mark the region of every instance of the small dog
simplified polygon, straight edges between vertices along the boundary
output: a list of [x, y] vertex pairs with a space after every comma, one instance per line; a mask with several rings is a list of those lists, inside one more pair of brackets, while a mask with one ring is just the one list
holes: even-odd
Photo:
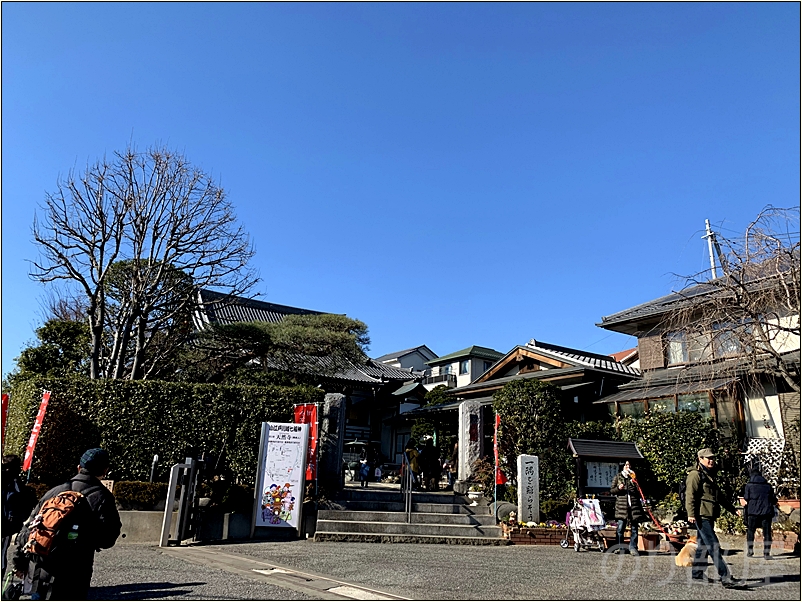
[[679, 552], [675, 558], [675, 564], [679, 567], [692, 567], [693, 563], [693, 559], [697, 548], [697, 539], [695, 535], [688, 538], [686, 543]]

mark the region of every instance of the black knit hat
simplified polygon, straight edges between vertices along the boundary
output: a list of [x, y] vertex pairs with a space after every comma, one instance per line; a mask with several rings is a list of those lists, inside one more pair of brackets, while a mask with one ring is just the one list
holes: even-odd
[[84, 469], [92, 475], [96, 476], [104, 474], [109, 466], [110, 461], [108, 452], [101, 448], [93, 448], [86, 451], [82, 456], [80, 460], [80, 467]]

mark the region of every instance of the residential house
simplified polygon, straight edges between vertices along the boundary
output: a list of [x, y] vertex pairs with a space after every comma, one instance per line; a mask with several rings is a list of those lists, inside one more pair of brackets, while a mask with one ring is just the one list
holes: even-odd
[[440, 385], [444, 385], [450, 388], [464, 386], [474, 381], [491, 368], [504, 354], [490, 348], [475, 345], [470, 347], [426, 362], [432, 372], [423, 381], [425, 387], [429, 390]]
[[[718, 290], [713, 285], [703, 283], [602, 318], [598, 326], [613, 331], [635, 336], [638, 340], [638, 356], [642, 379], [622, 384], [619, 391], [595, 402], [607, 406], [610, 416], [642, 416], [646, 411], [659, 412], [693, 411], [712, 418], [723, 437], [743, 443], [742, 449], [750, 456], [759, 455], [766, 469], [776, 478], [783, 447], [788, 440], [799, 455], [800, 396], [783, 378], [778, 378], [772, 364], [779, 360], [799, 376], [800, 338], [784, 332], [772, 339], [773, 354], [755, 355], [750, 352], [744, 336], [755, 324], [700, 321], [704, 304]], [[674, 315], [687, 309], [690, 317], [683, 327], [678, 327]], [[781, 324], [798, 324], [799, 316], [780, 315]]]
[[416, 372], [425, 372], [429, 369], [426, 363], [439, 357], [430, 349], [425, 344], [420, 346], [390, 353], [381, 356], [375, 359], [375, 361], [398, 368], [410, 369]]

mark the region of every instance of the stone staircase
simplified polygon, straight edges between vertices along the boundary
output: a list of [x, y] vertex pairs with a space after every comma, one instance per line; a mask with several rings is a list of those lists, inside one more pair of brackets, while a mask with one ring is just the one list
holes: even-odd
[[430, 543], [472, 545], [508, 545], [509, 540], [502, 538], [502, 529], [496, 525], [491, 506], [483, 503], [472, 507], [465, 497], [451, 492], [413, 492], [411, 522], [407, 524], [403, 494], [398, 490], [345, 488], [338, 499], [320, 503], [317, 514], [315, 541], [336, 541], [390, 543]]

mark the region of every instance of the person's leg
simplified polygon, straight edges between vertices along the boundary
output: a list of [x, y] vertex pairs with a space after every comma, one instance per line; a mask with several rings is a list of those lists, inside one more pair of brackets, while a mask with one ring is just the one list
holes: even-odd
[[697, 522], [699, 526], [699, 532], [704, 534], [704, 538], [713, 562], [722, 581], [726, 581], [731, 579], [729, 568], [722, 556], [720, 543], [715, 533], [712, 520], [702, 520]]
[[747, 531], [746, 536], [747, 552], [746, 550], [747, 556], [751, 557], [753, 554], [754, 537], [756, 526], [757, 521], [756, 519], [757, 517], [753, 515], [747, 515]]
[[620, 553], [623, 548], [621, 547], [623, 542], [623, 537], [626, 521], [621, 519], [619, 519], [617, 523], [616, 536], [617, 534], [617, 543], [619, 547], [616, 551], [616, 553]]
[[6, 570], [7, 564], [7, 554], [10, 543], [11, 535], [4, 535], [2, 538], [2, 574], [4, 578]]
[[709, 552], [709, 546], [706, 534], [703, 530], [701, 524], [702, 521], [696, 521], [697, 531], [697, 547], [694, 556], [692, 567], [692, 578], [697, 579], [703, 579], [707, 565], [707, 556]]
[[764, 558], [770, 557], [772, 544], [773, 540], [771, 531], [773, 515], [767, 515], [762, 517], [761, 524], [762, 522], [763, 538], [763, 552]]
[[630, 527], [631, 531], [629, 548], [631, 553], [636, 555], [638, 554], [639, 532], [639, 523], [634, 520], [630, 520]]

